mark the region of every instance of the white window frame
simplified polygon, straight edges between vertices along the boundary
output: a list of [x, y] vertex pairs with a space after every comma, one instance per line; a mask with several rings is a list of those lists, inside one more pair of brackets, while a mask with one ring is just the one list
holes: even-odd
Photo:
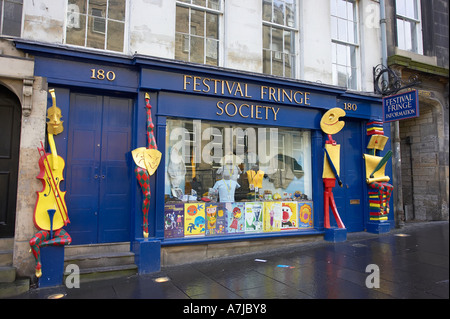
[[[333, 22], [333, 17], [337, 19], [339, 26], [339, 19], [347, 22], [347, 27], [349, 23], [354, 23], [354, 33], [353, 35], [355, 41], [351, 42], [347, 39], [339, 39], [339, 29], [337, 37], [333, 37], [333, 32], [331, 32], [332, 35], [331, 40], [333, 49], [339, 45], [344, 46], [347, 48], [354, 49], [354, 59], [346, 60], [345, 64], [339, 63], [340, 57], [337, 52], [332, 52], [332, 80], [334, 85], [338, 85], [339, 81], [338, 76], [333, 69], [340, 67], [338, 66], [349, 68], [353, 71], [350, 73], [355, 75], [357, 79], [352, 79], [351, 76], [347, 78], [347, 83], [346, 87], [353, 90], [359, 90], [361, 83], [361, 71], [360, 73], [361, 65], [360, 51], [359, 18], [359, 1], [355, 0], [338, 0], [339, 1], [352, 2], [354, 5], [353, 11], [354, 21], [348, 19], [348, 15], [345, 18], [338, 15], [333, 15], [330, 10], [330, 18]], [[331, 28], [334, 28], [333, 23], [331, 23]], [[329, 0], [332, 1], [337, 1], [335, 0]]]
[[[86, 14], [77, 13], [86, 16], [84, 30], [85, 28], [84, 45], [80, 46], [81, 45], [71, 44], [66, 42], [67, 38], [67, 26], [69, 22], [68, 19], [68, 1], [66, 0], [65, 3], [65, 12], [64, 35], [64, 44], [69, 46], [89, 48], [89, 49], [94, 50], [123, 53], [128, 52], [128, 44], [129, 16], [129, 9], [128, 7], [130, 2], [129, 0], [125, 0], [125, 5], [124, 22], [123, 20], [124, 28], [124, 33], [123, 35], [124, 39], [123, 46], [123, 50], [121, 51], [108, 50], [107, 47], [108, 34], [107, 33], [109, 20], [121, 22], [123, 21], [120, 21], [103, 17], [105, 20], [105, 32], [94, 30], [95, 21], [91, 27], [93, 32], [105, 34], [105, 39], [103, 49], [100, 49], [88, 46], [87, 43], [88, 38], [87, 36], [89, 21], [88, 17], [91, 16], [94, 20], [96, 16], [90, 13], [89, 2], [93, 0], [88, 0], [86, 7]], [[105, 15], [107, 11], [108, 13], [109, 0], [108, 0]]]
[[[413, 52], [419, 54], [423, 54], [422, 28], [421, 19], [421, 5], [420, 0], [413, 0], [414, 12], [415, 16], [409, 16], [398, 11], [397, 5], [397, 1], [402, 1], [406, 6], [407, 4], [405, 0], [395, 0], [396, 24], [396, 35], [397, 47], [402, 50], [407, 51]], [[401, 30], [399, 24], [399, 20], [407, 24], [409, 23], [413, 26], [408, 33], [405, 29]], [[411, 36], [411, 48], [407, 47], [406, 40], [408, 34], [412, 35]]]
[[[294, 53], [287, 53], [292, 57], [292, 61], [284, 61], [285, 51], [285, 43], [283, 35], [282, 47], [281, 51], [279, 50], [273, 50], [273, 44], [270, 38], [270, 49], [262, 48], [263, 56], [265, 51], [269, 51], [272, 56], [275, 51], [275, 57], [274, 59], [282, 61], [283, 65], [283, 77], [293, 78], [294, 79], [298, 77], [299, 71], [299, 63], [298, 59], [299, 55], [299, 37], [300, 37], [298, 28], [299, 24], [299, 9], [300, 5], [299, 0], [294, 0], [294, 15], [295, 19], [292, 26], [288, 26], [288, 23], [282, 24], [275, 23], [271, 21], [267, 21], [263, 19], [263, 11], [261, 15], [262, 25], [267, 27], [279, 29], [283, 31], [294, 32], [294, 38], [291, 42], [291, 46], [295, 47], [290, 51]], [[295, 64], [291, 66], [292, 73], [290, 76], [286, 76], [285, 71], [285, 67], [286, 63]], [[272, 57], [271, 59], [270, 68], [270, 72], [265, 74], [273, 75], [273, 70]], [[286, 9], [284, 13], [284, 19], [287, 23]], [[272, 7], [272, 19], [274, 15], [273, 4]], [[281, 53], [280, 57], [277, 56]], [[272, 38], [272, 32], [270, 36]]]
[[[217, 41], [218, 48], [217, 53], [218, 54], [217, 61], [217, 66], [223, 66], [223, 37], [224, 11], [225, 11], [224, 4], [224, 0], [220, 0], [219, 5], [219, 9], [208, 8], [206, 3], [206, 6], [201, 6], [194, 4], [184, 2], [176, 0], [176, 7], [181, 7], [188, 8], [189, 10], [188, 24], [191, 26], [191, 15], [190, 10], [194, 10], [201, 11], [207, 13], [216, 14], [218, 17], [218, 39], [213, 41]], [[181, 34], [184, 36], [183, 51], [184, 52], [188, 53], [188, 60], [187, 62], [191, 61], [190, 41], [192, 36], [191, 32], [191, 28], [189, 26], [187, 33], [175, 32], [177, 34]], [[206, 34], [206, 21], [204, 21], [204, 27], [205, 27], [203, 39], [204, 47], [205, 50], [203, 56], [203, 64], [207, 64], [206, 59], [208, 55], [207, 44], [208, 40], [212, 38], [208, 38]], [[204, 18], [206, 19], [206, 13]]]

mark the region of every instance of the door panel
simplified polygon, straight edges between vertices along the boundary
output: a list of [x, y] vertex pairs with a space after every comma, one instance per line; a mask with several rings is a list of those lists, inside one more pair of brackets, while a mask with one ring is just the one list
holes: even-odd
[[67, 173], [68, 194], [66, 195], [71, 223], [67, 229], [73, 239], [73, 244], [98, 243], [125, 241], [129, 240], [130, 182], [130, 173], [126, 159], [126, 153], [130, 151], [131, 145], [131, 132], [132, 100], [128, 99], [72, 93], [71, 97]]
[[[363, 203], [364, 175], [362, 170], [361, 137], [361, 124], [355, 121], [345, 120], [345, 126], [338, 134], [332, 136], [341, 146], [340, 163], [340, 176], [343, 183], [343, 188], [339, 187], [337, 182], [333, 192], [337, 208], [342, 220], [349, 232], [364, 231], [364, 212]], [[333, 218], [331, 218], [334, 226], [337, 226]]]
[[0, 141], [0, 238], [5, 237], [14, 237], [15, 218], [17, 193], [18, 165], [19, 157], [21, 118], [21, 106], [19, 100], [14, 94], [4, 87], [0, 85], [0, 126], [1, 130]]

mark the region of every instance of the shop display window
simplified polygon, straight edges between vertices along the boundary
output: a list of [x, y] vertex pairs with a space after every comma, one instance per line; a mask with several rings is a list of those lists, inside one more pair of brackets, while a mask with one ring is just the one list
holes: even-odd
[[167, 119], [165, 165], [165, 238], [215, 235], [214, 236], [313, 228], [312, 214], [311, 139], [309, 130], [276, 127], [256, 126], [197, 120]]

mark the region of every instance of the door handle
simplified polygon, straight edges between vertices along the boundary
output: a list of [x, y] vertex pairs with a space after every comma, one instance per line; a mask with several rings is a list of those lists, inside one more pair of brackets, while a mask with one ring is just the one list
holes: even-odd
[[105, 175], [102, 175], [102, 179], [105, 179]]
[[96, 174], [94, 177], [94, 179], [98, 179], [98, 175]]

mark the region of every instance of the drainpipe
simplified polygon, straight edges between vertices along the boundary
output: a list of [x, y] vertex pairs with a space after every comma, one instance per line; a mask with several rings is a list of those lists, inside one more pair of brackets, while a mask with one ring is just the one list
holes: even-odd
[[[393, 154], [392, 158], [393, 164], [393, 170], [394, 194], [397, 194], [394, 198], [394, 217], [396, 224], [396, 228], [402, 228], [404, 225], [404, 215], [403, 200], [402, 187], [400, 142], [399, 121], [395, 121], [390, 123], [393, 127], [394, 134], [393, 143]], [[385, 4], [385, 0], [380, 0], [380, 19], [382, 55], [382, 65], [387, 66], [387, 51], [386, 28], [386, 17], [385, 13], [386, 9]], [[386, 72], [384, 76], [388, 76]], [[386, 77], [384, 80], [388, 80]]]

